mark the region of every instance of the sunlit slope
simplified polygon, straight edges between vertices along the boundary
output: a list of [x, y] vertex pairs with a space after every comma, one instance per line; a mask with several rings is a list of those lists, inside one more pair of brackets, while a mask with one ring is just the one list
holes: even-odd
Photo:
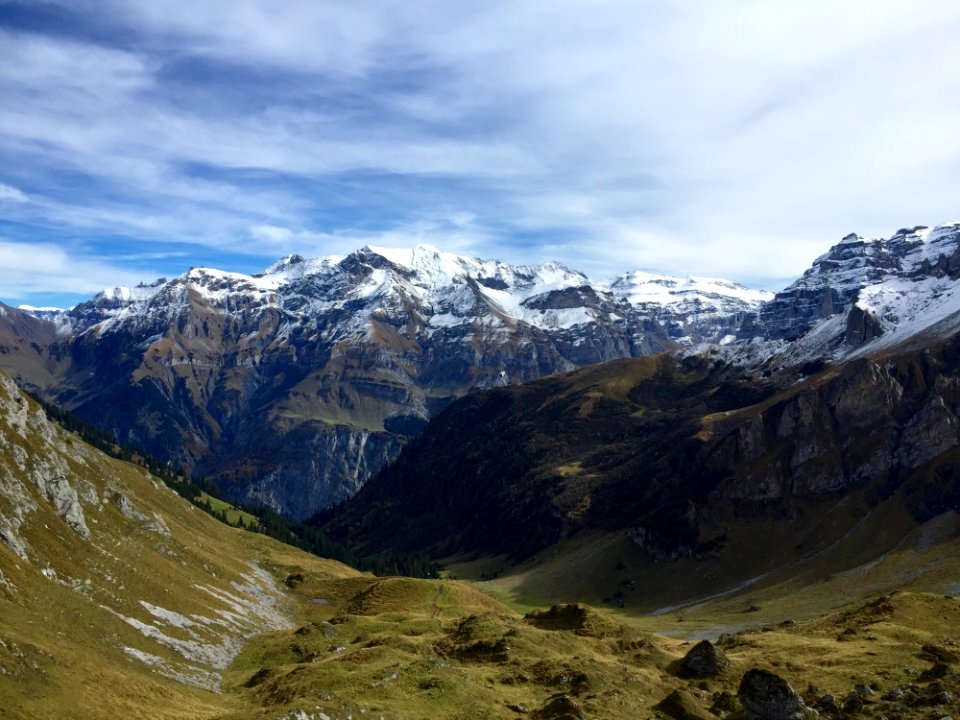
[[22, 396], [6, 376], [0, 378], [0, 717], [25, 718], [57, 717], [114, 718], [119, 712], [131, 717], [184, 718], [211, 717], [232, 705], [230, 697], [217, 694], [222, 673], [252, 634], [293, 625], [293, 609], [271, 574], [272, 563], [288, 555], [336, 574], [355, 574], [344, 567], [310, 557], [263, 538], [229, 528], [189, 505], [142, 469], [107, 457], [50, 422], [33, 402]]
[[[760, 606], [707, 604], [650, 618], [574, 604], [535, 609], [520, 615], [460, 582], [395, 578], [336, 578], [305, 570], [292, 572], [286, 580], [305, 608], [299, 628], [268, 633], [249, 644], [226, 675], [224, 687], [246, 705], [227, 716], [232, 720], [345, 720], [358, 717], [480, 719], [528, 717], [544, 720], [629, 717], [746, 719], [739, 692], [744, 675], [757, 669], [776, 674], [794, 687], [807, 705], [828, 716], [925, 718], [956, 713], [960, 676], [955, 670], [960, 640], [960, 602], [954, 597], [924, 592], [891, 592], [843, 603], [841, 585], [830, 588], [838, 608], [805, 617], [802, 602], [780, 588], [776, 596], [765, 595]], [[714, 673], [700, 675], [686, 671], [683, 659], [701, 637], [715, 638], [726, 663]]]
[[643, 611], [692, 602], [773, 578], [804, 577], [811, 582], [873, 562], [910, 542], [909, 536], [930, 523], [953, 523], [960, 501], [960, 337], [834, 366], [796, 382], [751, 375], [716, 358], [649, 357], [608, 363], [524, 385], [491, 390], [460, 400], [438, 416], [400, 458], [336, 513], [321, 518], [325, 528], [360, 552], [373, 554], [387, 548], [429, 552], [461, 577], [497, 579], [520, 602], [575, 600], [631, 607]]
[[[0, 379], [0, 718], [204, 718], [224, 720], [344, 720], [351, 718], [483, 718], [742, 717], [737, 691], [746, 672], [757, 667], [779, 674], [805, 695], [808, 704], [828, 708], [827, 695], [844, 704], [857, 686], [872, 685], [863, 714], [922, 718], [957, 713], [958, 678], [952, 663], [960, 636], [960, 603], [941, 593], [892, 593], [871, 585], [876, 576], [892, 577], [882, 564], [929, 564], [920, 580], [948, 592], [957, 575], [950, 525], [922, 525], [907, 552], [821, 582], [822, 593], [806, 580], [797, 588], [787, 580], [652, 617], [579, 605], [517, 610], [460, 581], [372, 577], [226, 526], [192, 508], [137, 467], [106, 458], [53, 425], [5, 379]], [[720, 645], [729, 662], [716, 676], [688, 677], [680, 663], [696, 637], [729, 634]], [[832, 611], [852, 586], [875, 595]]]

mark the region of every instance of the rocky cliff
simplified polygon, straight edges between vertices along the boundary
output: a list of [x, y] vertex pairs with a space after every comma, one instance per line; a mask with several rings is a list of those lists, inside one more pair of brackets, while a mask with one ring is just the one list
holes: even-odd
[[582, 533], [626, 533], [652, 562], [716, 558], [721, 565], [739, 558], [756, 576], [845, 546], [849, 562], [864, 561], [892, 548], [910, 530], [942, 514], [960, 512], [960, 335], [922, 347], [849, 360], [794, 383], [742, 373], [736, 366], [703, 358], [675, 359], [669, 356], [610, 363], [518, 387], [492, 390], [461, 400], [435, 419], [392, 465], [336, 514], [320, 518], [328, 532], [370, 555], [391, 547], [428, 551], [441, 558], [460, 553], [527, 559]]
[[821, 256], [802, 277], [774, 297], [724, 281], [628, 273], [610, 283], [598, 283], [561, 265], [519, 266], [456, 256], [425, 245], [409, 250], [364, 248], [343, 258], [287, 257], [256, 276], [202, 268], [135, 288], [113, 288], [63, 314], [40, 313], [41, 320], [8, 308], [0, 326], [0, 367], [7, 367], [20, 381], [126, 442], [187, 470], [214, 476], [239, 500], [263, 502], [299, 518], [352, 495], [450, 402], [474, 390], [525, 382], [595, 363], [671, 350], [689, 353], [709, 352], [749, 372], [772, 376], [788, 371], [794, 378], [910, 341], [948, 336], [960, 327], [960, 224], [902, 229], [888, 239], [868, 240], [852, 234]]
[[[870, 485], [878, 493], [892, 493], [903, 484], [909, 488], [910, 507], [919, 520], [929, 519], [930, 513], [953, 509], [959, 499], [952, 466], [960, 439], [960, 337], [956, 336], [924, 349], [872, 358], [860, 358], [829, 370], [791, 390], [777, 400], [707, 424], [712, 438], [708, 456], [728, 477], [713, 490], [712, 498], [738, 501], [763, 502], [831, 495]], [[941, 497], [931, 510], [919, 499], [935, 475]]]
[[748, 312], [764, 297], [731, 284], [715, 283], [693, 298], [688, 281], [659, 277], [664, 302], [636, 301], [636, 287], [622, 279], [610, 289], [556, 263], [527, 267], [461, 257], [424, 246], [405, 251], [365, 248], [343, 258], [306, 259], [292, 255], [254, 276], [197, 268], [180, 277], [138, 287], [111, 289], [55, 318], [58, 325], [23, 319], [47, 328], [50, 338], [38, 346], [49, 377], [29, 366], [14, 368], [21, 382], [42, 388], [46, 396], [127, 443], [191, 471], [215, 476], [237, 499], [266, 503], [298, 518], [349, 496], [390, 460], [438, 410], [471, 390], [526, 381], [592, 363], [662, 351], [725, 333], [731, 317]]
[[744, 357], [771, 361], [778, 366], [802, 363], [817, 359], [837, 361], [895, 345], [929, 329], [942, 337], [957, 329], [960, 310], [960, 223], [949, 223], [932, 228], [921, 226], [900, 229], [889, 238], [867, 240], [855, 234], [849, 235], [816, 260], [800, 278], [760, 307], [756, 325], [748, 333], [740, 332], [741, 341], [751, 333], [766, 341], [744, 349]]

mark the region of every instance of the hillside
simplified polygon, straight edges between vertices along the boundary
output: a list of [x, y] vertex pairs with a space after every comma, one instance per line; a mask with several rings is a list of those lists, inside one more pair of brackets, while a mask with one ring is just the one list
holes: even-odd
[[815, 568], [825, 575], [875, 560], [898, 545], [910, 531], [937, 518], [952, 518], [960, 507], [960, 489], [954, 469], [958, 458], [960, 336], [925, 347], [850, 361], [793, 384], [746, 374], [720, 360], [665, 356], [618, 361], [523, 385], [491, 390], [461, 400], [439, 415], [393, 464], [346, 505], [317, 519], [324, 529], [362, 553], [374, 554], [388, 548], [426, 551], [472, 577], [518, 572], [513, 564], [536, 557], [539, 561], [568, 547], [573, 563], [583, 545], [627, 555], [632, 586], [657, 588], [654, 592], [625, 594], [612, 568], [567, 567], [567, 585], [557, 578], [540, 599], [566, 599], [565, 588], [582, 587], [584, 575], [596, 578], [588, 600], [621, 598], [647, 610], [721, 592], [769, 575]]
[[[870, 572], [897, 577], [887, 566], [918, 566], [920, 557], [936, 567], [899, 579], [904, 591], [863, 600], [866, 586], [850, 591], [851, 576], [838, 576], [827, 591], [816, 585], [767, 589], [762, 608], [743, 616], [744, 595], [650, 617], [613, 614], [579, 604], [517, 612], [463, 582], [371, 577], [219, 523], [191, 506], [140, 468], [105, 456], [46, 420], [42, 410], [0, 375], [0, 718], [8, 719], [132, 717], [239, 720], [344, 720], [365, 716], [383, 718], [505, 719], [527, 716], [544, 720], [630, 716], [681, 718], [743, 717], [743, 711], [777, 701], [774, 672], [804, 694], [787, 693], [788, 705], [836, 716], [840, 707], [917, 718], [957, 710], [958, 677], [953, 668], [960, 616], [957, 599], [927, 592], [958, 573], [956, 542], [900, 549]], [[693, 646], [697, 638], [728, 633], [716, 647]]]
[[[106, 457], [47, 421], [40, 409], [0, 376], [0, 504], [0, 718], [8, 719], [132, 717], [239, 720], [346, 720], [359, 717], [468, 719], [645, 717], [686, 718], [744, 717], [744, 709], [767, 707], [776, 697], [776, 674], [804, 695], [785, 690], [790, 708], [814, 707], [827, 716], [888, 714], [910, 719], [956, 711], [960, 682], [954, 668], [960, 616], [955, 580], [960, 569], [956, 541], [908, 544], [863, 572], [838, 575], [826, 584], [780, 585], [650, 617], [609, 613], [578, 604], [515, 611], [461, 581], [371, 577], [219, 523], [189, 505], [140, 468]], [[867, 586], [880, 578], [907, 591], [881, 594]], [[694, 645], [700, 637], [723, 634], [718, 646]], [[747, 601], [764, 605], [744, 615]]]
[[164, 718], [211, 717], [225, 708], [218, 694], [225, 670], [252, 635], [293, 626], [297, 610], [272, 573], [278, 561], [297, 561], [335, 576], [357, 576], [350, 569], [300, 553], [267, 539], [227, 527], [190, 505], [142, 468], [107, 457], [47, 420], [37, 405], [21, 395], [7, 376], [0, 375], [0, 708], [0, 716], [15, 718], [67, 717], [112, 718], [118, 714]]
[[592, 363], [719, 339], [769, 295], [729, 283], [654, 276], [621, 278], [608, 286], [554, 262], [527, 267], [458, 256], [425, 245], [407, 251], [365, 247], [345, 257], [308, 259], [291, 255], [254, 276], [201, 267], [148, 285], [112, 288], [58, 316], [43, 312], [38, 319], [9, 308], [0, 320], [0, 364], [22, 385], [112, 434], [120, 441], [188, 471], [215, 477], [236, 501], [262, 503], [299, 519], [349, 496], [397, 454], [436, 412], [472, 390], [541, 377]]
[[[377, 551], [389, 546], [428, 548], [438, 557], [460, 552], [506, 553], [517, 559], [524, 559], [580, 528], [623, 527], [656, 497], [654, 510], [689, 496], [689, 477], [701, 474], [688, 455], [702, 415], [733, 410], [764, 398], [776, 390], [772, 384], [754, 384], [740, 377], [739, 370], [718, 368], [708, 361], [664, 355], [602, 364], [544, 380], [477, 393], [458, 402], [439, 415], [393, 464], [333, 516], [326, 528], [339, 537], [348, 538], [355, 548]], [[615, 494], [626, 485], [630, 493], [626, 503]]]

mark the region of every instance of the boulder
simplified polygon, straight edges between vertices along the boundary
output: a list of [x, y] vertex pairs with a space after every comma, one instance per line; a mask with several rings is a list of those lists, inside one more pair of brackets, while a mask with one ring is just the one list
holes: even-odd
[[582, 720], [584, 717], [583, 711], [579, 703], [568, 695], [559, 694], [554, 696], [547, 701], [543, 707], [533, 714], [534, 720]]
[[707, 677], [719, 675], [732, 664], [725, 654], [709, 640], [703, 640], [693, 647], [680, 662], [680, 668], [684, 674], [697, 677]]
[[751, 669], [743, 676], [738, 691], [738, 697], [744, 709], [746, 717], [761, 720], [800, 720], [810, 713], [803, 700], [787, 681], [772, 673], [759, 669]]

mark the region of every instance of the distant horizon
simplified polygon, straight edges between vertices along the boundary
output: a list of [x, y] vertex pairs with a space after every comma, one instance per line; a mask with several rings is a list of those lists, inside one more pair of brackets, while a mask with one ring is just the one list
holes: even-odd
[[[91, 293], [63, 295], [52, 293], [43, 296], [52, 299], [62, 297], [68, 301], [62, 304], [48, 303], [22, 302], [15, 298], [0, 297], [0, 302], [10, 307], [38, 312], [51, 311], [66, 311], [78, 304], [91, 299], [101, 292], [123, 287], [148, 287], [161, 282], [168, 282], [185, 275], [193, 270], [202, 269], [212, 270], [251, 277], [266, 274], [273, 265], [288, 257], [300, 255], [304, 260], [329, 259], [339, 261], [368, 246], [374, 253], [383, 250], [407, 251], [414, 248], [383, 248], [368, 244], [346, 254], [339, 254], [308, 256], [297, 253], [288, 253], [273, 260], [262, 267], [247, 272], [228, 267], [217, 267], [209, 265], [188, 265], [177, 271], [163, 274], [153, 278], [146, 278], [132, 284], [107, 285]], [[635, 273], [648, 273], [654, 276], [681, 280], [686, 279], [697, 279], [725, 281], [734, 283], [748, 289], [776, 293], [797, 278], [784, 279], [784, 285], [773, 288], [745, 284], [734, 279], [695, 273], [677, 275], [653, 271], [643, 268], [631, 268], [609, 276], [597, 276], [583, 273], [591, 282], [600, 283], [610, 282], [619, 277]], [[572, 271], [583, 272], [578, 268], [554, 259], [545, 259], [541, 262], [529, 263], [507, 263], [514, 266], [523, 265], [536, 266], [557, 262]], [[500, 261], [500, 258], [460, 253], [455, 255], [486, 261]], [[419, 246], [435, 247], [442, 252], [447, 252], [443, 248], [430, 243], [423, 243]]]
[[[297, 253], [287, 253], [267, 263], [263, 267], [249, 271], [243, 271], [232, 268], [207, 265], [191, 265], [176, 272], [165, 274], [129, 285], [109, 285], [87, 295], [65, 296], [69, 301], [59, 305], [52, 303], [40, 305], [0, 297], [0, 302], [14, 308], [25, 309], [36, 312], [69, 310], [74, 306], [90, 299], [100, 292], [123, 287], [146, 287], [182, 276], [196, 269], [205, 269], [250, 276], [265, 275], [275, 265], [290, 257], [299, 256], [306, 261], [322, 259], [338, 263], [351, 254], [366, 249], [386, 257], [392, 261], [398, 252], [410, 252], [416, 248], [431, 248], [440, 252], [483, 261], [503, 261], [499, 258], [461, 253], [451, 253], [433, 243], [423, 243], [405, 248], [377, 246], [369, 243], [344, 254], [335, 254], [308, 256]], [[507, 263], [514, 266], [521, 265], [538, 266], [557, 261], [567, 269], [584, 274], [590, 281], [602, 284], [623, 276], [638, 273], [646, 273], [656, 276], [674, 279], [701, 279], [733, 282], [747, 289], [776, 293], [783, 290], [801, 275], [781, 279], [779, 284], [766, 287], [746, 284], [735, 279], [694, 273], [679, 275], [641, 268], [623, 269], [614, 275], [604, 276], [591, 275], [558, 260], [549, 258], [536, 263]], [[848, 233], [824, 249], [824, 253], [852, 236], [863, 237], [866, 241], [890, 239], [895, 233], [879, 238], [871, 238], [860, 236], [856, 233]], [[929, 225], [903, 225], [897, 230], [912, 230], [918, 228], [932, 229], [943, 226], [960, 225], [960, 221]], [[817, 259], [818, 255], [810, 259], [809, 267]], [[48, 294], [48, 298], [56, 298], [56, 294]]]
[[958, 214], [954, 189], [960, 185], [960, 108], [954, 69], [960, 65], [960, 5], [939, 0], [849, 0], [692, 2], [547, 0], [495, 0], [477, 5], [428, 0], [413, 5], [394, 0], [349, 4], [292, 0], [280, 6], [263, 0], [152, 3], [145, 0], [0, 1], [0, 270], [0, 298], [10, 305], [65, 306], [112, 285], [131, 286], [200, 266], [255, 273], [286, 254], [341, 255], [368, 244], [397, 248], [429, 243], [455, 253], [529, 265], [556, 260], [593, 278], [609, 278], [626, 269], [729, 279], [749, 287], [776, 290], [803, 272], [812, 260], [850, 232], [879, 238], [917, 220], [935, 224]]

